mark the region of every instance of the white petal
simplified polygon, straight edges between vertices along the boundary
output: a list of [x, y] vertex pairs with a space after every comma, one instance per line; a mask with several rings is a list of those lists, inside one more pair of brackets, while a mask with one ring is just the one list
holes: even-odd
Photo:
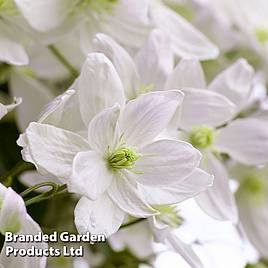
[[154, 92], [142, 95], [136, 99], [128, 102], [119, 120], [120, 128], [123, 134], [125, 141], [128, 146], [132, 146], [141, 147], [149, 142], [165, 129], [183, 98], [183, 94], [181, 91], [174, 90], [170, 91], [164, 91]]
[[190, 144], [182, 141], [168, 140], [160, 140], [148, 145], [147, 145], [139, 151], [141, 157], [136, 161], [134, 171], [137, 171], [138, 175], [138, 181], [143, 184], [153, 186], [167, 186], [179, 182], [189, 175], [197, 168], [200, 163], [201, 157], [201, 153]]
[[19, 232], [21, 230], [23, 222], [27, 214], [26, 208], [25, 207], [24, 202], [20, 195], [17, 194], [12, 188], [8, 188], [5, 193], [4, 198], [2, 202], [0, 213], [0, 232], [3, 234], [8, 231], [15, 233]]
[[38, 169], [44, 170], [56, 176], [61, 179], [65, 179], [69, 178], [71, 174], [72, 166], [73, 159], [78, 152], [82, 151], [86, 151], [90, 149], [88, 143], [80, 136], [74, 133], [48, 125], [36, 123], [31, 123], [27, 129], [25, 133], [28, 144], [27, 145], [34, 164], [35, 164]]
[[190, 266], [192, 268], [200, 268], [204, 267], [201, 261], [197, 255], [196, 255], [191, 246], [185, 243], [179, 239], [176, 235], [169, 232], [166, 239], [166, 244], [173, 250], [177, 253], [181, 255]]
[[54, 100], [47, 104], [42, 113], [38, 122], [46, 124], [54, 125], [54, 126], [75, 132], [78, 132], [87, 129], [87, 126], [83, 123], [79, 108], [79, 104], [78, 95], [75, 90], [67, 90], [67, 91], [55, 98]]
[[95, 201], [92, 201], [84, 197], [80, 199], [76, 207], [74, 212], [75, 216], [75, 224], [77, 228], [79, 233], [89, 232], [93, 234], [103, 234], [107, 237], [114, 233], [118, 230], [120, 226], [123, 222], [125, 214], [120, 208], [119, 209], [106, 194], [105, 194]]
[[90, 199], [95, 200], [108, 188], [114, 178], [113, 172], [108, 169], [107, 163], [103, 156], [93, 151], [89, 151], [85, 152], [81, 152], [77, 154], [74, 158], [73, 163], [73, 167], [71, 179], [68, 182], [68, 191], [79, 194], [84, 195]]
[[203, 60], [216, 58], [218, 55], [218, 51], [217, 47], [212, 44], [204, 35], [195, 28], [188, 22], [173, 11], [163, 6], [157, 4], [151, 8], [150, 13], [152, 19], [154, 24], [159, 28], [166, 32], [170, 36], [172, 43], [173, 51], [179, 56], [183, 58], [193, 58]]
[[38, 81], [28, 76], [22, 74], [18, 72], [12, 72], [10, 79], [10, 88], [13, 96], [17, 96], [22, 97], [23, 101], [21, 105], [17, 109], [16, 116], [18, 125], [21, 130], [25, 130], [29, 123], [33, 121], [36, 121], [44, 106], [50, 101], [54, 98], [54, 97], [49, 88], [48, 88]]
[[227, 122], [232, 118], [234, 114], [235, 108], [234, 104], [221, 94], [207, 90], [201, 89], [188, 88], [183, 90], [185, 95], [183, 103], [181, 107], [181, 111], [180, 118], [181, 118], [180, 125], [181, 128], [189, 130], [196, 126], [205, 125], [213, 127], [219, 126]]
[[237, 106], [238, 112], [246, 102], [249, 97], [253, 78], [254, 72], [253, 68], [248, 64], [246, 60], [240, 59], [232, 65], [217, 76], [209, 85], [209, 89], [219, 93], [225, 96]]
[[219, 130], [215, 144], [218, 150], [222, 152], [227, 153], [234, 159], [246, 165], [254, 165], [263, 164], [268, 162], [268, 127], [266, 123], [262, 120], [251, 118], [246, 119], [238, 119], [234, 121], [227, 126]]
[[98, 53], [89, 54], [82, 68], [82, 70], [77, 82], [78, 89], [78, 93], [80, 104], [80, 109], [83, 120], [86, 126], [87, 126], [92, 118], [98, 113], [105, 108], [112, 106], [117, 103], [123, 106], [125, 101], [123, 87], [120, 79], [117, 73], [110, 60], [102, 54]]
[[198, 60], [188, 59], [182, 59], [180, 62], [169, 76], [167, 80], [165, 85], [165, 89], [167, 90], [171, 88], [177, 88], [179, 89], [187, 87], [194, 88], [206, 88], [206, 83], [204, 73], [201, 65]]
[[211, 175], [198, 168], [197, 167], [192, 174], [181, 181], [168, 187], [161, 187], [163, 188], [158, 187], [143, 185], [139, 185], [139, 187], [146, 197], [147, 202], [152, 205], [166, 205], [175, 204], [183, 201], [189, 198], [191, 198], [206, 190], [210, 186], [212, 185], [213, 179], [213, 175]]
[[135, 180], [136, 180], [136, 175], [130, 173], [130, 172], [126, 172], [120, 176], [115, 180], [113, 182], [108, 190], [108, 193], [110, 197], [122, 210], [131, 215], [140, 218], [145, 218], [156, 214], [157, 213], [145, 200], [145, 196], [142, 196], [142, 194], [137, 187]]
[[120, 111], [119, 107], [115, 105], [111, 108], [108, 108], [96, 115], [92, 120], [89, 125], [88, 132], [88, 141], [90, 145], [93, 149], [97, 151], [104, 156], [108, 154], [109, 152], [113, 152], [118, 144], [119, 140], [119, 135], [120, 135], [117, 123]]
[[229, 220], [236, 224], [238, 218], [237, 211], [233, 195], [230, 189], [229, 184], [229, 177], [225, 168], [217, 158], [211, 154], [208, 154], [206, 158], [204, 158], [202, 167], [210, 173], [214, 175], [214, 179], [213, 186], [207, 189], [207, 190], [196, 197], [196, 200], [200, 207], [210, 216], [218, 220]]
[[[151, 32], [147, 41], [141, 50], [137, 53], [136, 60], [137, 66], [141, 79], [142, 86], [153, 86], [154, 90], [164, 90], [164, 83], [167, 77], [171, 72], [173, 68], [174, 61], [173, 54], [171, 50], [170, 42], [169, 38], [165, 33], [158, 29]], [[168, 89], [178, 88], [177, 87], [173, 87]]]
[[107, 16], [105, 23], [102, 23], [101, 30], [106, 33], [113, 37], [116, 41], [123, 45], [127, 47], [140, 48], [143, 44], [151, 28], [148, 24], [148, 0], [119, 0], [114, 7], [111, 16]]
[[27, 65], [29, 61], [28, 57], [25, 50], [22, 45], [18, 42], [15, 41], [11, 38], [0, 28], [0, 62], [2, 61], [8, 63], [8, 64], [19, 65]]
[[129, 99], [135, 98], [138, 94], [136, 92], [139, 86], [139, 77], [137, 72], [136, 67], [132, 59], [125, 49], [115, 42], [113, 39], [106, 35], [98, 33], [93, 41], [95, 48], [97, 52], [103, 53], [110, 59], [114, 66], [121, 79], [125, 89], [126, 97]]
[[[14, 256], [7, 257], [5, 253], [5, 247], [10, 246], [14, 248], [18, 248], [29, 249], [33, 246], [37, 249], [41, 249], [43, 250], [48, 247], [47, 243], [43, 242], [35, 242], [27, 243], [19, 242], [21, 243], [13, 242], [6, 242], [1, 252], [0, 261], [0, 263], [4, 265], [4, 267], [11, 267], [30, 268], [28, 267], [45, 268], [46, 266], [46, 262], [47, 258], [45, 257], [35, 257], [23, 256], [25, 257], [18, 256], [14, 257]], [[19, 234], [24, 235], [36, 235], [41, 232], [41, 229], [37, 223], [28, 215], [27, 215], [23, 223], [22, 229]]]
[[48, 31], [53, 29], [59, 26], [66, 18], [68, 14], [71, 10], [70, 9], [72, 5], [72, 0], [45, 0], [47, 1], [39, 0], [32, 1], [30, 0], [15, 0], [16, 3], [23, 15], [28, 21], [33, 28], [40, 31]]
[[0, 119], [4, 117], [8, 112], [10, 112], [22, 103], [22, 99], [20, 98], [18, 98], [14, 97], [14, 102], [8, 105], [4, 105], [0, 103]]

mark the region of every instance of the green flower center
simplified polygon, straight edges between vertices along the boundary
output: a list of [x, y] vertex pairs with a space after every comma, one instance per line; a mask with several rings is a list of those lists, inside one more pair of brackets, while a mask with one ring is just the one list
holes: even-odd
[[138, 160], [139, 156], [134, 149], [125, 146], [121, 146], [123, 147], [120, 147], [113, 153], [108, 157], [108, 161], [109, 165], [112, 169], [118, 170], [119, 169], [132, 169], [134, 166], [136, 161]]
[[193, 130], [189, 135], [189, 142], [195, 147], [200, 149], [204, 149], [212, 145], [214, 141], [214, 131], [212, 128], [204, 126], [203, 126], [193, 129]]
[[14, 15], [18, 12], [16, 6], [14, 2], [14, 0], [0, 0], [0, 14], [2, 13], [6, 13], [8, 15]]
[[173, 228], [177, 228], [183, 223], [183, 219], [182, 218], [179, 214], [179, 212], [176, 206], [172, 205], [159, 205], [154, 207], [159, 213], [160, 214], [156, 216], [157, 219], [162, 222]]
[[258, 40], [261, 44], [264, 44], [268, 42], [268, 29], [264, 28], [257, 28], [255, 31], [256, 36]]
[[245, 191], [251, 194], [256, 196], [262, 194], [265, 190], [265, 185], [263, 180], [257, 176], [251, 175], [249, 175], [242, 180], [241, 184], [241, 188]]

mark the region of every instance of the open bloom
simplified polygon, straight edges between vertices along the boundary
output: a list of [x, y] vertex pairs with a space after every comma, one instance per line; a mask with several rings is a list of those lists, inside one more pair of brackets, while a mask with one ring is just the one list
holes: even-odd
[[[7, 188], [0, 183], [0, 231], [4, 236], [5, 232], [10, 232], [23, 235], [30, 234], [35, 235], [42, 231], [39, 226], [27, 213], [23, 199], [16, 193], [14, 192], [12, 188]], [[7, 257], [5, 251], [6, 246], [11, 246], [15, 248], [23, 248], [27, 249], [33, 246], [38, 249], [44, 249], [48, 246], [45, 242], [39, 243], [25, 243], [5, 242], [5, 243], [0, 255], [0, 268], [3, 264], [3, 267], [26, 268], [31, 267], [42, 268], [46, 267], [46, 257], [17, 257], [13, 256]]]
[[[31, 123], [25, 133], [24, 140], [28, 142], [27, 148], [32, 162], [36, 164], [39, 168], [47, 171], [57, 177], [64, 179], [67, 183], [69, 191], [85, 196], [79, 201], [75, 211], [75, 220], [77, 228], [81, 232], [90, 231], [94, 233], [104, 233], [108, 235], [115, 232], [122, 223], [126, 213], [138, 217], [148, 217], [157, 213], [147, 200], [147, 195], [155, 193], [154, 199], [162, 203], [174, 202], [175, 195], [169, 196], [171, 191], [183, 192], [187, 183], [195, 178], [190, 176], [198, 166], [202, 155], [188, 143], [171, 140], [153, 140], [166, 126], [182, 100], [183, 94], [179, 91], [175, 91], [157, 92], [149, 93], [127, 103], [125, 107], [120, 110], [118, 106], [108, 108], [98, 114], [90, 121], [86, 140], [77, 134], [45, 124]], [[192, 188], [187, 191], [194, 195], [211, 184], [211, 176], [205, 173], [203, 180], [196, 184], [192, 184]], [[165, 189], [169, 187], [164, 197]]]

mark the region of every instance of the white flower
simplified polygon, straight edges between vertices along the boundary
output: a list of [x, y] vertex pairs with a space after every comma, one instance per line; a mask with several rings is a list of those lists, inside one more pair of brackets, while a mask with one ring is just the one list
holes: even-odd
[[[155, 200], [162, 198], [161, 203], [169, 203], [178, 202], [185, 197], [178, 194], [188, 182], [188, 177], [199, 164], [201, 155], [190, 145], [184, 142], [169, 140], [152, 141], [163, 128], [168, 124], [183, 96], [179, 91], [167, 91], [146, 94], [133, 101], [128, 102], [119, 115], [119, 110], [117, 106], [108, 108], [94, 117], [89, 124], [87, 141], [77, 134], [45, 124], [31, 123], [24, 134], [28, 144], [27, 149], [33, 163], [38, 166], [40, 170], [44, 170], [67, 182], [69, 190], [84, 196], [79, 202], [75, 211], [77, 228], [81, 232], [87, 231], [98, 232], [103, 232], [108, 235], [116, 231], [122, 222], [125, 213], [138, 217], [147, 217], [156, 213], [147, 201], [146, 191], [156, 190]], [[188, 190], [194, 195], [211, 184], [211, 177], [206, 175], [204, 181], [195, 187]], [[172, 189], [167, 190], [167, 195], [164, 199], [159, 193], [165, 193], [165, 188], [172, 185]], [[177, 197], [169, 196], [169, 191], [178, 191]], [[156, 187], [160, 188], [158, 193]], [[108, 220], [103, 219], [104, 215]]]
[[256, 248], [260, 253], [262, 258], [268, 258], [268, 235], [267, 231], [268, 217], [268, 200], [267, 196], [268, 190], [268, 186], [267, 177], [268, 167], [264, 166], [259, 168], [255, 167], [248, 167], [240, 165], [236, 165], [231, 169], [231, 173], [240, 183], [239, 189], [236, 194], [236, 198], [239, 210], [239, 216], [242, 224], [247, 235], [249, 239]]
[[[11, 188], [7, 188], [0, 183], [0, 231], [3, 235], [7, 232], [22, 234], [33, 234], [33, 235], [37, 234], [42, 231], [39, 226], [27, 213], [23, 199], [16, 193]], [[27, 249], [33, 247], [40, 249], [44, 249], [48, 246], [45, 242], [39, 243], [25, 243], [5, 242], [5, 243], [0, 255], [0, 266], [2, 263], [3, 267], [26, 268], [31, 267], [42, 268], [46, 267], [46, 257], [7, 257], [5, 251], [5, 247], [10, 246], [17, 248], [23, 248]]]
[[22, 103], [22, 99], [20, 98], [16, 98], [15, 96], [14, 101], [12, 104], [6, 105], [0, 103], [0, 119], [4, 117], [7, 113], [11, 111], [15, 108]]

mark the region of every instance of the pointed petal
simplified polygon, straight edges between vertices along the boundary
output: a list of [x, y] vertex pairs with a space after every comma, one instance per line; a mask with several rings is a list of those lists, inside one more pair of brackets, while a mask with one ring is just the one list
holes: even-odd
[[80, 109], [83, 120], [86, 126], [87, 126], [92, 118], [99, 112], [105, 108], [115, 105], [117, 103], [123, 106], [125, 101], [123, 87], [120, 79], [117, 73], [110, 60], [102, 54], [98, 53], [89, 54], [82, 68], [82, 70], [77, 82], [79, 100], [80, 104]]
[[142, 95], [136, 99], [128, 102], [125, 108], [119, 121], [120, 128], [123, 135], [125, 141], [128, 146], [141, 147], [149, 142], [165, 129], [183, 98], [183, 92], [175, 90], [170, 91], [162, 91], [149, 93]]
[[139, 185], [139, 187], [146, 197], [147, 202], [152, 205], [165, 205], [176, 204], [181, 202], [189, 198], [191, 198], [206, 190], [210, 186], [212, 185], [213, 181], [213, 175], [211, 175], [198, 168], [197, 167], [192, 174], [181, 181], [171, 186], [163, 187], [162, 188], [158, 187], [143, 185]]
[[209, 88], [211, 90], [219, 93], [225, 96], [237, 106], [238, 112], [246, 102], [250, 95], [251, 86], [254, 74], [253, 68], [249, 65], [245, 59], [240, 59], [232, 65], [221, 73], [210, 83]]
[[192, 58], [201, 60], [212, 59], [217, 57], [219, 52], [217, 47], [210, 42], [206, 37], [183, 18], [170, 9], [167, 8], [160, 4], [156, 4], [150, 9], [150, 14], [154, 24], [159, 28], [165, 32], [170, 36], [172, 43], [173, 51], [179, 56], [183, 58]]
[[77, 133], [78, 132], [86, 129], [87, 128], [83, 122], [82, 119], [79, 108], [79, 104], [78, 95], [76, 91], [71, 89], [65, 92], [57, 97], [52, 101], [46, 105], [38, 121], [39, 123], [48, 124], [61, 128], [72, 131]]
[[22, 45], [18, 42], [15, 41], [11, 38], [0, 28], [0, 61], [5, 62], [9, 64], [16, 65], [27, 65], [29, 62], [29, 60], [25, 50]]
[[137, 72], [136, 67], [132, 59], [125, 49], [122, 47], [111, 38], [108, 36], [100, 33], [96, 35], [93, 41], [95, 49], [98, 52], [103, 53], [110, 59], [114, 66], [122, 81], [125, 91], [127, 99], [134, 99], [137, 95], [137, 90], [139, 86], [139, 77]]
[[45, 0], [47, 1], [39, 0], [32, 1], [26, 0], [15, 0], [16, 3], [23, 15], [28, 21], [31, 26], [35, 29], [39, 31], [48, 31], [53, 29], [59, 26], [66, 18], [69, 12], [72, 5], [72, 0]]
[[10, 112], [22, 103], [22, 99], [20, 98], [18, 98], [14, 97], [14, 102], [8, 105], [4, 105], [0, 103], [0, 119], [1, 119], [9, 112]]
[[206, 83], [204, 73], [201, 65], [198, 60], [188, 59], [182, 59], [180, 62], [169, 76], [167, 80], [165, 85], [165, 89], [167, 90], [171, 88], [178, 88], [178, 89], [190, 87], [191, 88], [199, 88], [201, 89], [206, 88]]
[[25, 130], [29, 123], [33, 121], [36, 121], [44, 106], [55, 97], [53, 95], [50, 90], [50, 89], [45, 86], [37, 80], [26, 75], [24, 75], [18, 72], [12, 72], [10, 78], [10, 88], [13, 96], [17, 96], [22, 97], [23, 101], [21, 105], [17, 108], [16, 117], [18, 125], [21, 130]]
[[214, 175], [214, 181], [212, 187], [208, 188], [207, 190], [196, 197], [196, 200], [199, 206], [210, 216], [218, 220], [229, 220], [233, 222], [233, 223], [237, 223], [238, 218], [236, 205], [235, 204], [234, 198], [229, 186], [229, 177], [225, 168], [217, 158], [211, 154], [208, 154], [206, 158], [203, 161], [203, 166], [205, 170]]
[[232, 118], [234, 114], [235, 108], [234, 104], [225, 97], [219, 94], [208, 90], [191, 88], [183, 89], [185, 95], [180, 115], [181, 120], [180, 123], [180, 127], [184, 129], [189, 130], [196, 126], [205, 125], [215, 127], [219, 126], [227, 122]]
[[96, 200], [103, 193], [104, 193], [111, 183], [114, 178], [113, 172], [108, 169], [106, 161], [103, 156], [93, 151], [89, 151], [85, 152], [80, 152], [74, 157], [73, 164], [72, 174], [71, 178], [68, 182], [68, 190], [71, 192], [86, 196], [87, 197], [92, 200]]
[[26, 217], [27, 213], [24, 203], [24, 202], [20, 195], [19, 195], [11, 188], [7, 188], [4, 197], [2, 201], [0, 213], [0, 232], [3, 234], [9, 231], [15, 233], [19, 232], [21, 230], [24, 218]]
[[105, 194], [95, 201], [92, 201], [84, 197], [81, 198], [75, 208], [74, 215], [75, 213], [75, 224], [80, 234], [84, 233], [89, 232], [93, 234], [103, 234], [107, 237], [114, 233], [118, 230], [120, 226], [123, 222], [125, 214], [120, 208], [116, 206], [112, 200], [108, 197], [109, 196]]
[[175, 184], [191, 174], [194, 170], [196, 168], [199, 166], [201, 158], [201, 153], [190, 144], [182, 141], [168, 140], [160, 140], [148, 145], [147, 145], [139, 151], [142, 156], [136, 161], [134, 171], [138, 172], [137, 179], [141, 184], [157, 186], [167, 186], [173, 184]]
[[[173, 54], [170, 48], [170, 42], [169, 38], [162, 30], [156, 29], [151, 32], [147, 41], [143, 47], [136, 56], [136, 62], [137, 66], [141, 79], [142, 86], [148, 86], [152, 85], [155, 90], [164, 90], [164, 83], [167, 77], [171, 72], [173, 68], [174, 60]], [[178, 88], [177, 87], [173, 87], [168, 89]]]
[[33, 161], [37, 168], [43, 170], [56, 176], [61, 179], [65, 179], [69, 178], [71, 174], [72, 166], [73, 159], [78, 152], [82, 151], [86, 151], [90, 149], [88, 143], [80, 136], [74, 133], [48, 125], [36, 123], [31, 123], [25, 132], [27, 145], [29, 151]]
[[263, 164], [268, 162], [268, 127], [266, 123], [262, 120], [251, 118], [245, 119], [238, 119], [234, 121], [225, 127], [220, 130], [217, 136], [215, 143], [215, 147], [221, 151], [230, 155], [233, 159], [246, 165], [256, 165]]
[[173, 250], [177, 253], [181, 255], [190, 266], [192, 268], [202, 268], [204, 267], [201, 261], [197, 255], [196, 255], [191, 246], [185, 243], [179, 239], [176, 235], [169, 232], [166, 239], [166, 244]]
[[145, 196], [142, 196], [142, 194], [137, 187], [136, 182], [136, 176], [130, 172], [126, 172], [121, 176], [115, 179], [108, 190], [108, 194], [113, 201], [124, 211], [129, 214], [135, 217], [141, 218], [145, 218], [156, 214], [157, 213], [145, 200]]
[[88, 132], [88, 141], [91, 147], [98, 152], [103, 155], [107, 155], [111, 151], [113, 152], [119, 141], [120, 135], [117, 122], [119, 116], [120, 110], [119, 106], [115, 105], [115, 106], [106, 109], [95, 116], [92, 120], [89, 125]]

